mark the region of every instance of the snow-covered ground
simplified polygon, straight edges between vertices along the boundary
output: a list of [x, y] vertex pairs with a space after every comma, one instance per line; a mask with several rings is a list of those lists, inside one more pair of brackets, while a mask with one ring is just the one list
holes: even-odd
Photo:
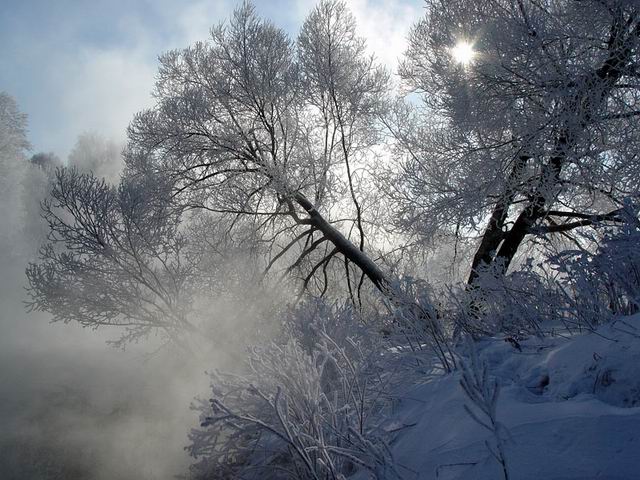
[[[497, 420], [505, 426], [508, 433], [504, 450], [510, 479], [640, 479], [640, 314], [604, 326], [595, 332], [570, 337], [532, 338], [519, 342], [520, 350], [510, 343], [498, 338], [481, 342], [478, 347], [478, 356], [488, 364], [490, 373], [501, 386], [497, 406]], [[395, 433], [390, 445], [404, 479], [503, 479], [502, 469], [487, 448], [485, 441], [494, 442], [493, 434], [476, 423], [465, 410], [464, 404], [477, 411], [460, 386], [461, 373], [454, 373], [411, 388], [403, 394], [386, 428]]]

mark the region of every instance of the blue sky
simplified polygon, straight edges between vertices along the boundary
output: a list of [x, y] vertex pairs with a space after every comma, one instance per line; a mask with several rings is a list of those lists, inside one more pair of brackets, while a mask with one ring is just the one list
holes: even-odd
[[[64, 159], [72, 148], [78, 135], [92, 130], [117, 141], [124, 140], [126, 126], [136, 111], [150, 105], [158, 55], [169, 49], [182, 47], [207, 38], [209, 27], [224, 20], [239, 2], [231, 0], [86, 0], [0, 0], [0, 89], [15, 97], [21, 109], [29, 118], [29, 138], [34, 151], [53, 151]], [[409, 27], [422, 13], [421, 0], [348, 0], [348, 4], [358, 20], [360, 33], [367, 38], [372, 51], [392, 68], [404, 48], [404, 41]], [[311, 0], [264, 0], [254, 2], [261, 14], [294, 35], [315, 1]]]

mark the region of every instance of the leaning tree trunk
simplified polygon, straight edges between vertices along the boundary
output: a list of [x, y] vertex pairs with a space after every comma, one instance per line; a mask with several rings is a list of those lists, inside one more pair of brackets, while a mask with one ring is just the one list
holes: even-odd
[[563, 113], [565, 120], [557, 135], [549, 160], [543, 167], [539, 177], [538, 187], [530, 197], [528, 204], [518, 216], [510, 230], [505, 233], [504, 226], [511, 206], [518, 193], [517, 186], [517, 177], [529, 157], [521, 156], [510, 175], [508, 189], [502, 199], [497, 202], [473, 261], [471, 272], [468, 279], [468, 285], [472, 288], [478, 277], [478, 268], [484, 264], [490, 265], [498, 260], [502, 275], [506, 273], [521, 244], [539, 220], [547, 215], [550, 205], [550, 198], [561, 182], [562, 170], [581, 132], [585, 130], [596, 114], [603, 106], [615, 85], [625, 73], [628, 64], [632, 59], [640, 37], [640, 22], [626, 37], [620, 28], [612, 28], [607, 59], [599, 68], [575, 82], [579, 86], [575, 93], [567, 103]]

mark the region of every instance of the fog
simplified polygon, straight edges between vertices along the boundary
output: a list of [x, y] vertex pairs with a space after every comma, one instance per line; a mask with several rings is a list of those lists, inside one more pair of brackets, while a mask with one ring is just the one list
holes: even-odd
[[186, 443], [186, 433], [195, 420], [189, 406], [192, 396], [206, 387], [206, 377], [200, 371], [187, 368], [187, 363], [166, 354], [148, 358], [139, 353], [114, 351], [99, 342], [102, 336], [70, 326], [48, 325], [46, 317], [21, 314], [19, 302], [5, 297], [6, 291], [3, 286], [3, 307], [0, 371], [1, 420], [4, 427], [0, 436], [0, 470], [5, 478], [61, 479], [170, 478], [186, 470], [188, 459], [182, 448]]
[[[17, 157], [11, 182], [3, 182], [0, 194], [4, 211], [13, 213], [3, 219], [0, 238], [0, 420], [0, 470], [3, 479], [165, 479], [188, 473], [189, 458], [184, 450], [189, 429], [197, 424], [197, 414], [189, 408], [194, 396], [206, 396], [208, 381], [205, 369], [226, 368], [227, 352], [217, 352], [198, 359], [167, 347], [162, 348], [159, 339], [152, 337], [121, 350], [108, 345], [108, 341], [118, 337], [118, 331], [106, 329], [92, 330], [73, 324], [51, 323], [48, 314], [27, 311], [25, 265], [35, 256], [46, 229], [39, 217], [38, 206], [46, 193], [47, 175], [43, 168], [30, 165], [27, 159]], [[83, 160], [102, 169], [101, 174], [113, 179], [122, 165], [117, 162], [119, 150], [115, 144], [95, 134], [82, 135], [69, 161], [78, 165], [81, 151]], [[113, 154], [111, 159], [103, 156], [106, 151]]]
[[[62, 165], [75, 166], [116, 184], [123, 165], [120, 154], [127, 125], [135, 112], [149, 106], [159, 53], [206, 38], [210, 27], [227, 16], [237, 2], [192, 2], [182, 5], [116, 6], [112, 1], [60, 10], [44, 3], [25, 8], [14, 6], [3, 20], [7, 68], [0, 75], [0, 101], [5, 87], [18, 101], [17, 109], [30, 115], [19, 133], [35, 147], [21, 144], [6, 152], [2, 106], [0, 102], [0, 384], [0, 478], [5, 479], [166, 479], [188, 474], [187, 434], [198, 422], [198, 414], [189, 408], [195, 397], [207, 397], [209, 389], [207, 371], [237, 367], [246, 347], [269, 326], [255, 324], [255, 309], [245, 303], [239, 319], [236, 300], [204, 304], [209, 324], [226, 347], [200, 352], [196, 356], [163, 346], [161, 338], [146, 338], [121, 350], [107, 344], [122, 334], [116, 329], [88, 329], [75, 324], [51, 323], [50, 314], [28, 311], [25, 268], [34, 258], [48, 231], [40, 216], [40, 202], [46, 198], [53, 169]], [[371, 48], [390, 67], [396, 66], [398, 53], [404, 49], [410, 20], [420, 14], [420, 3], [354, 0], [350, 5]], [[259, 10], [294, 32], [316, 2], [300, 1], [257, 4]], [[109, 36], [101, 30], [109, 24]]]
[[640, 2], [627, 0], [560, 2], [444, 0], [312, 0], [230, 1], [143, 2], [129, 9], [121, 0], [96, 0], [89, 9], [38, 0], [0, 17], [0, 36], [8, 54], [0, 67], [0, 423], [0, 480], [219, 479], [397, 479], [444, 475], [448, 478], [538, 478], [541, 452], [548, 478], [632, 478], [637, 470], [640, 380], [636, 366], [640, 357], [640, 130]]

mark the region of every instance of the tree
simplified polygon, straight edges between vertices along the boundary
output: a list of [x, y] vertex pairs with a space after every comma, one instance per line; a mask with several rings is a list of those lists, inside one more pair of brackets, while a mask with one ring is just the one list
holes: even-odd
[[178, 345], [183, 344], [183, 332], [195, 329], [185, 315], [193, 286], [187, 283], [191, 267], [182, 254], [184, 243], [178, 229], [177, 218], [167, 212], [167, 204], [147, 202], [141, 193], [153, 186], [142, 187], [134, 182], [124, 182], [118, 189], [91, 175], [82, 174], [75, 169], [58, 169], [50, 199], [44, 200], [43, 215], [49, 226], [49, 242], [40, 250], [40, 263], [31, 263], [27, 270], [33, 309], [51, 312], [54, 321], [76, 321], [85, 326], [94, 327], [113, 325], [126, 328], [120, 342], [138, 338], [159, 329]]
[[[468, 281], [473, 284], [482, 265], [491, 265], [505, 273], [527, 238], [544, 240], [554, 233], [574, 239], [581, 229], [619, 221], [623, 198], [638, 195], [638, 145], [640, 16], [638, 3], [621, 0], [558, 1], [494, 0], [486, 2], [427, 0], [426, 16], [412, 28], [408, 50], [399, 72], [411, 88], [422, 93], [422, 106], [401, 105], [389, 123], [405, 153], [392, 195], [399, 201], [401, 224], [414, 234], [428, 237], [444, 232], [451, 234], [480, 233]], [[470, 63], [460, 63], [454, 48], [463, 41], [472, 49]]]
[[[365, 54], [364, 41], [356, 36], [354, 20], [342, 2], [324, 1], [314, 10], [304, 24], [296, 44], [283, 31], [257, 17], [252, 6], [246, 3], [236, 10], [229, 23], [213, 28], [210, 41], [162, 55], [155, 92], [156, 106], [135, 116], [128, 130], [128, 144], [123, 154], [126, 168], [118, 189], [91, 175], [63, 168], [57, 174], [51, 202], [45, 203], [44, 212], [50, 228], [50, 242], [27, 271], [34, 308], [52, 312], [57, 320], [76, 320], [87, 326], [118, 325], [129, 328], [125, 341], [158, 329], [179, 340], [178, 330], [194, 328], [187, 319], [188, 306], [193, 303], [195, 285], [216, 284], [202, 281], [203, 247], [195, 244], [193, 211], [215, 238], [210, 239], [216, 248], [223, 241], [241, 243], [249, 241], [267, 256], [262, 262], [265, 274], [287, 260], [285, 275], [302, 272], [301, 287], [325, 294], [330, 280], [329, 264], [341, 256], [350, 298], [355, 300], [366, 276], [377, 289], [384, 290], [389, 286], [384, 273], [365, 252], [368, 245], [365, 212], [368, 186], [361, 171], [376, 140], [387, 82], [387, 73]], [[87, 151], [78, 144], [76, 164]], [[362, 272], [356, 284], [354, 266]]]
[[84, 172], [92, 172], [96, 177], [104, 178], [110, 183], [117, 184], [123, 166], [121, 155], [122, 147], [115, 142], [106, 139], [96, 133], [84, 133], [79, 136], [73, 149], [69, 155], [68, 162], [69, 166], [73, 166]]
[[[364, 55], [364, 43], [355, 36], [355, 22], [340, 2], [322, 2], [303, 25], [297, 48], [280, 29], [257, 18], [252, 7], [246, 4], [236, 11], [228, 25], [214, 28], [210, 44], [199, 43], [181, 51], [170, 52], [162, 57], [156, 92], [158, 106], [138, 115], [130, 126], [127, 165], [132, 175], [150, 172], [172, 179], [175, 200], [185, 207], [205, 209], [218, 215], [251, 222], [258, 231], [271, 232], [272, 256], [269, 266], [291, 248], [303, 245], [295, 261], [296, 267], [322, 245], [324, 252], [310, 264], [310, 274], [303, 280], [306, 286], [313, 274], [339, 254], [348, 262], [355, 264], [380, 289], [385, 283], [383, 272], [364, 254], [365, 233], [362, 211], [353, 165], [373, 141], [373, 124], [385, 86], [386, 74]], [[356, 244], [338, 226], [353, 223], [358, 233]], [[346, 221], [331, 221], [331, 214], [339, 209]], [[341, 206], [346, 184], [351, 205]]]
[[47, 173], [55, 171], [55, 169], [62, 166], [62, 161], [52, 152], [44, 153], [46, 152], [40, 152], [33, 155], [29, 160], [32, 165], [43, 170]]
[[4, 92], [0, 92], [0, 218], [2, 218], [3, 226], [0, 237], [0, 246], [6, 253], [15, 252], [20, 244], [17, 235], [21, 230], [20, 228], [23, 214], [21, 198], [21, 186], [27, 165], [26, 156], [27, 151], [30, 147], [26, 137], [26, 115], [20, 112], [14, 99]]
[[62, 161], [52, 152], [40, 152], [31, 156], [25, 176], [22, 183], [22, 199], [25, 215], [22, 227], [25, 243], [30, 256], [37, 252], [41, 244], [46, 240], [47, 233], [47, 226], [41, 216], [41, 204], [49, 195], [55, 175], [56, 169], [62, 167]]
[[[74, 168], [56, 169], [51, 192], [42, 203], [42, 216], [47, 224], [47, 243], [40, 249], [38, 261], [29, 264], [26, 271], [30, 293], [29, 309], [51, 312], [54, 321], [75, 322], [90, 328], [114, 327], [120, 329], [120, 337], [110, 342], [119, 347], [152, 335], [159, 336], [162, 341], [197, 356], [213, 347], [226, 346], [235, 341], [234, 337], [245, 333], [241, 323], [228, 320], [250, 315], [255, 322], [257, 315], [248, 308], [224, 309], [224, 302], [230, 298], [237, 305], [245, 300], [238, 298], [237, 280], [243, 281], [244, 294], [251, 289], [253, 302], [265, 308], [260, 288], [249, 280], [256, 277], [249, 251], [242, 245], [224, 243], [224, 224], [211, 225], [208, 217], [191, 216], [188, 223], [171, 202], [169, 185], [162, 178], [146, 177], [126, 178], [116, 187], [90, 173], [83, 173]], [[225, 311], [228, 326], [219, 321], [212, 325], [211, 309], [215, 301], [216, 309]]]

